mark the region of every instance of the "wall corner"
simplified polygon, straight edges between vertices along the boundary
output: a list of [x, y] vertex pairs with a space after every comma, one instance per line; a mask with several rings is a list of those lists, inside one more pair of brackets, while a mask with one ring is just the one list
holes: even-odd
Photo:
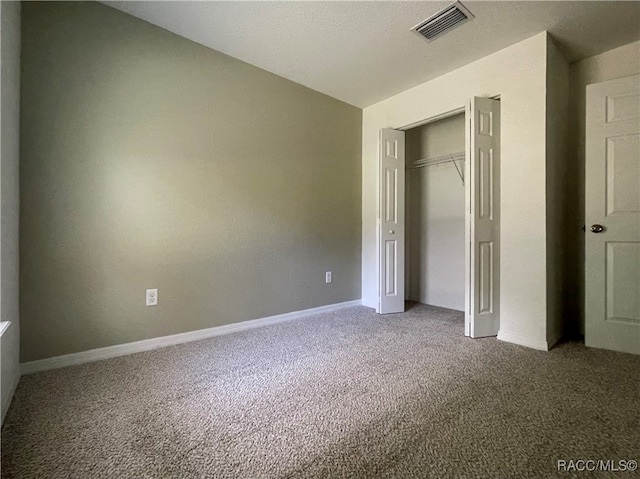
[[580, 230], [580, 219], [571, 214], [571, 205], [577, 201], [579, 194], [579, 180], [573, 172], [568, 146], [569, 74], [569, 65], [563, 54], [555, 43], [551, 34], [546, 35], [546, 114], [545, 139], [546, 157], [545, 162], [546, 190], [545, 207], [547, 235], [546, 239], [547, 301], [546, 336], [550, 347], [570, 329], [575, 318], [578, 300], [576, 259], [571, 247], [578, 238]]

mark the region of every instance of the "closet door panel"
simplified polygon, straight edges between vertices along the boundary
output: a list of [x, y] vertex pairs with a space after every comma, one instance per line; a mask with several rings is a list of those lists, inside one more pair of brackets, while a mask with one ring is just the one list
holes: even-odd
[[405, 134], [401, 131], [390, 129], [381, 129], [379, 140], [379, 186], [378, 245], [378, 264], [379, 298], [377, 312], [382, 314], [404, 312], [405, 291], [404, 287], [405, 247]]
[[472, 337], [496, 336], [499, 328], [499, 191], [500, 157], [500, 101], [482, 98], [473, 98], [469, 105], [468, 116], [470, 120], [468, 142], [468, 220], [467, 231], [468, 243], [467, 306], [465, 332]]

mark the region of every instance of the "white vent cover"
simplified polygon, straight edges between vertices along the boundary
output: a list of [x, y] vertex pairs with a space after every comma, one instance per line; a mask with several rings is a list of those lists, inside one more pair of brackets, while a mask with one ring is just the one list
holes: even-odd
[[475, 17], [459, 2], [456, 2], [440, 11], [434, 15], [415, 26], [410, 30], [429, 42], [458, 26]]

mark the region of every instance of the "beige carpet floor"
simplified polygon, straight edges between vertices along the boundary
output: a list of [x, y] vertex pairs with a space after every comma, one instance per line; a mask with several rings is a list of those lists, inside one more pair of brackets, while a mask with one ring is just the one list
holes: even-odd
[[405, 314], [378, 316], [362, 306], [254, 330], [80, 366], [23, 376], [2, 430], [2, 478], [340, 478], [503, 478], [638, 477], [630, 472], [558, 472], [557, 461], [585, 459], [640, 460], [640, 357], [588, 348], [577, 342], [564, 344], [546, 353], [490, 339], [473, 340], [463, 337], [462, 313], [415, 304]]

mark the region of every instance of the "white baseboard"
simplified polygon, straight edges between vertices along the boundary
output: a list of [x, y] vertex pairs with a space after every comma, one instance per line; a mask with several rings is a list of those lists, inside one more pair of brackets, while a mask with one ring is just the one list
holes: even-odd
[[220, 326], [188, 332], [95, 349], [38, 360], [21, 363], [21, 373], [25, 374], [77, 365], [165, 347], [208, 338], [284, 322], [320, 313], [324, 313], [361, 305], [361, 300], [353, 300], [314, 308]]
[[541, 340], [513, 333], [507, 332], [500, 330], [497, 336], [498, 340], [512, 343], [531, 348], [538, 350], [547, 351], [549, 350], [549, 346], [546, 340]]

